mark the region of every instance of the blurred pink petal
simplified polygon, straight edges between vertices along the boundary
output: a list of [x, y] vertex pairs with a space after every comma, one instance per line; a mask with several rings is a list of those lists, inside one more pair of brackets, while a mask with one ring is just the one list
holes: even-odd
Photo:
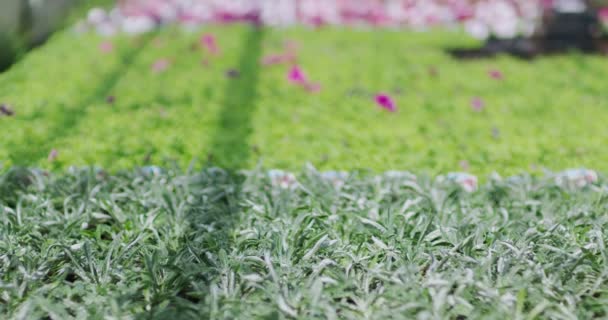
[[167, 59], [160, 59], [156, 61], [155, 61], [153, 65], [152, 66], [152, 70], [157, 73], [163, 72], [164, 71], [168, 69], [170, 65], [170, 61]]
[[308, 83], [304, 84], [305, 89], [311, 93], [317, 93], [321, 91], [321, 85], [318, 83]]
[[291, 83], [300, 85], [304, 85], [308, 83], [308, 80], [306, 76], [299, 66], [295, 65], [289, 70], [288, 77], [288, 79]]
[[57, 159], [58, 155], [58, 151], [56, 149], [52, 149], [49, 154], [47, 159], [49, 162], [53, 162]]
[[476, 97], [471, 100], [471, 108], [475, 111], [479, 112], [483, 110], [485, 107], [485, 103], [481, 98], [477, 97]]
[[395, 112], [397, 111], [397, 107], [394, 101], [393, 100], [389, 95], [380, 93], [382, 94], [377, 94], [375, 97], [375, 102], [382, 108], [386, 110], [391, 112]]
[[504, 77], [502, 72], [498, 70], [490, 70], [489, 72], [488, 70], [488, 75], [493, 79], [498, 80], [502, 80]]
[[286, 40], [284, 44], [284, 50], [287, 52], [293, 52], [295, 53], [299, 47], [298, 43], [292, 40]]
[[205, 49], [211, 53], [211, 54], [215, 55], [219, 54], [219, 49], [215, 36], [211, 34], [204, 34], [201, 39], [201, 43]]
[[598, 16], [601, 21], [601, 22], [605, 23], [608, 22], [608, 7], [603, 7], [598, 10]]
[[273, 54], [263, 57], [261, 63], [266, 66], [280, 64], [284, 63], [286, 60], [284, 55], [280, 54]]
[[466, 173], [455, 172], [453, 173], [448, 173], [447, 178], [450, 181], [457, 184], [467, 192], [473, 192], [477, 190], [478, 184], [478, 180], [476, 176]]
[[297, 44], [292, 41], [287, 41], [284, 46], [284, 48], [282, 53], [271, 54], [266, 56], [262, 58], [261, 63], [266, 66], [287, 63], [295, 63], [297, 59]]
[[103, 41], [99, 46], [99, 50], [103, 53], [108, 53], [112, 52], [114, 48], [112, 43], [108, 41]]
[[465, 171], [468, 171], [470, 168], [470, 163], [466, 160], [461, 160], [459, 163], [460, 168]]
[[569, 169], [556, 175], [556, 183], [561, 186], [566, 186], [580, 188], [587, 186], [594, 183], [598, 181], [598, 175], [596, 171], [584, 169]]

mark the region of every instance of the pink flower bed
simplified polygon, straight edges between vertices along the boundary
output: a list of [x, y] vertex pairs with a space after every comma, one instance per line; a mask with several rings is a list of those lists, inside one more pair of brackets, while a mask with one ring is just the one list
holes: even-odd
[[189, 27], [212, 23], [247, 23], [280, 26], [303, 24], [315, 27], [326, 25], [342, 25], [351, 26], [362, 25], [386, 27], [408, 27], [416, 29], [423, 29], [439, 25], [446, 26], [463, 25], [470, 34], [482, 40], [489, 37], [506, 38], [530, 35], [536, 30], [544, 10], [560, 4], [563, 0], [119, 0], [116, 6], [108, 11], [97, 8], [90, 11], [87, 19], [80, 24], [79, 30], [94, 29], [101, 34], [110, 35], [119, 32], [134, 34], [146, 32], [166, 24], [178, 24]]

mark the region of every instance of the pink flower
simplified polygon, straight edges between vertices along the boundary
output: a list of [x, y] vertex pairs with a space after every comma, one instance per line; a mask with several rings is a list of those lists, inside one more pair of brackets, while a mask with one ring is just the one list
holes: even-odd
[[113, 51], [113, 45], [112, 43], [108, 41], [103, 41], [99, 46], [99, 50], [103, 53], [109, 53]]
[[57, 159], [58, 155], [58, 151], [56, 149], [52, 149], [49, 154], [47, 159], [49, 162], [53, 162]]
[[605, 7], [598, 10], [598, 16], [602, 22], [606, 23], [607, 21], [608, 23], [608, 7]]
[[311, 93], [318, 93], [321, 89], [321, 85], [318, 83], [310, 82], [307, 76], [299, 66], [295, 65], [291, 67], [288, 73], [287, 78], [290, 83], [303, 87], [306, 90]]
[[569, 169], [565, 171], [560, 173], [556, 177], [556, 183], [561, 186], [567, 186], [572, 187], [581, 188], [594, 183], [598, 182], [598, 175], [595, 171], [586, 169]]
[[292, 190], [296, 188], [298, 184], [296, 177], [291, 173], [280, 170], [275, 169], [268, 171], [268, 176], [273, 187], [278, 187], [282, 189], [288, 189]]
[[298, 65], [294, 65], [289, 71], [288, 75], [288, 79], [291, 83], [300, 85], [304, 85], [308, 83], [308, 80], [305, 74]]
[[478, 184], [478, 180], [476, 176], [466, 173], [456, 172], [448, 173], [447, 180], [453, 182], [459, 186], [465, 191], [469, 193], [473, 192], [477, 190]]
[[285, 56], [282, 54], [272, 54], [262, 58], [261, 63], [266, 66], [271, 65], [281, 64], [286, 61]]
[[261, 63], [266, 66], [270, 65], [274, 65], [286, 63], [295, 63], [297, 59], [297, 44], [291, 41], [285, 43], [283, 52], [276, 54], [271, 54], [262, 58]]
[[397, 107], [395, 103], [391, 97], [389, 95], [380, 93], [382, 94], [377, 94], [375, 97], [375, 102], [382, 108], [390, 112], [395, 112], [397, 111]]
[[168, 69], [170, 65], [170, 61], [167, 59], [157, 59], [152, 66], [152, 70], [157, 73], [160, 73]]
[[485, 107], [485, 103], [481, 98], [477, 97], [476, 97], [471, 100], [471, 107], [474, 111], [479, 112], [481, 112]]
[[489, 70], [488, 73], [489, 77], [496, 80], [502, 80], [504, 77], [502, 72], [494, 69], [495, 70]]
[[205, 49], [211, 53], [211, 54], [215, 55], [219, 54], [219, 49], [215, 36], [211, 34], [204, 34], [201, 39], [201, 43]]

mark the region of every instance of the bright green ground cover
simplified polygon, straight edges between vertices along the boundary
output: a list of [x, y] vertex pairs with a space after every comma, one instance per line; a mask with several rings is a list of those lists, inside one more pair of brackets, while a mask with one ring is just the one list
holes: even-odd
[[493, 181], [471, 195], [424, 178], [400, 179], [353, 174], [339, 190], [309, 170], [298, 177], [301, 185], [292, 191], [276, 188], [258, 171], [244, 178], [215, 169], [187, 174], [176, 172], [151, 176], [133, 171], [111, 176], [90, 171], [72, 171], [57, 176], [17, 170], [0, 175], [0, 319], [460, 319], [602, 319], [608, 316], [607, 222], [607, 186], [604, 182], [583, 190], [564, 191], [550, 182], [523, 177], [515, 182]]
[[[447, 47], [475, 45], [469, 39], [455, 32], [410, 33], [406, 32], [328, 29], [321, 32], [301, 29], [281, 30], [255, 30], [242, 27], [209, 28], [195, 34], [170, 29], [141, 39], [112, 38], [116, 50], [110, 54], [101, 53], [97, 47], [104, 40], [92, 35], [79, 36], [68, 32], [57, 35], [46, 45], [30, 54], [18, 65], [0, 77], [0, 101], [13, 105], [17, 114], [11, 118], [1, 118], [0, 160], [6, 168], [12, 165], [25, 165], [55, 168], [77, 165], [97, 165], [111, 169], [123, 169], [148, 162], [159, 164], [174, 158], [182, 167], [192, 162], [200, 166], [210, 161], [223, 167], [254, 167], [261, 159], [265, 166], [298, 170], [307, 161], [322, 169], [370, 168], [374, 170], [401, 169], [434, 173], [459, 170], [461, 161], [467, 161], [473, 173], [486, 174], [493, 171], [508, 174], [543, 166], [556, 170], [583, 165], [607, 172], [606, 151], [602, 147], [608, 133], [604, 128], [608, 121], [607, 60], [603, 57], [577, 55], [548, 57], [529, 62], [506, 57], [466, 62], [454, 60], [442, 50]], [[299, 43], [299, 63], [309, 77], [323, 85], [322, 93], [310, 94], [286, 82], [286, 66], [262, 67], [258, 62], [264, 55], [279, 52], [287, 39]], [[203, 32], [214, 33], [223, 52], [219, 57], [209, 57], [209, 66], [200, 63], [206, 54], [191, 48]], [[399, 107], [398, 113], [391, 114], [376, 107], [370, 95], [377, 92], [392, 93]], [[160, 58], [172, 59], [172, 66], [162, 74], [151, 72], [151, 65]], [[484, 112], [474, 112], [469, 105], [472, 97], [480, 97], [487, 103]], [[504, 81], [491, 80], [486, 73], [492, 69], [503, 71]], [[223, 74], [231, 67], [241, 72], [240, 79], [229, 79]], [[52, 148], [60, 153], [55, 163], [49, 164], [46, 158]], [[113, 106], [105, 102], [108, 95], [117, 98]], [[436, 68], [438, 76], [431, 75], [428, 68]]]

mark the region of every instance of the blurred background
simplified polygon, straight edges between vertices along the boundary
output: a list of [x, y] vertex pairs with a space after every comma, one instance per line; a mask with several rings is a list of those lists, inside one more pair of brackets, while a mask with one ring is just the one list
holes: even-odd
[[[405, 27], [419, 30], [435, 26], [461, 27], [472, 36], [481, 39], [509, 39], [543, 34], [550, 22], [551, 13], [557, 12], [562, 15], [587, 14], [587, 22], [582, 22], [576, 18], [562, 19], [552, 25], [567, 29], [564, 33], [575, 33], [583, 37], [581, 27], [597, 38], [605, 37], [608, 18], [607, 1], [603, 0], [118, 0], [3, 0], [0, 6], [0, 69], [5, 68], [25, 50], [43, 42], [53, 31], [74, 21], [70, 16], [81, 16], [89, 10], [88, 18], [79, 25], [83, 28], [87, 26], [107, 36], [122, 31], [133, 33], [144, 32], [163, 24], [176, 23], [187, 26], [209, 23], [253, 22], [274, 25], [306, 24], [311, 26], [352, 24], [391, 27]], [[110, 8], [106, 11], [90, 8], [97, 7]]]
[[[580, 0], [2, 0], [0, 9], [1, 67], [16, 66], [1, 76], [0, 97], [7, 121], [2, 126], [10, 135], [0, 142], [0, 156], [15, 164], [126, 166], [176, 156], [185, 161], [200, 156], [229, 167], [247, 167], [263, 157], [271, 167], [294, 168], [305, 160], [326, 168], [421, 168], [444, 172], [458, 168], [485, 173], [490, 170], [549, 166], [558, 169], [583, 165], [602, 169], [603, 163], [597, 153], [603, 142], [606, 104], [605, 76], [608, 41], [608, 9], [605, 1]], [[462, 58], [496, 57], [465, 62], [446, 53]], [[137, 134], [132, 134], [135, 118], [142, 127]], [[530, 61], [526, 59], [549, 54], [553, 55]], [[323, 134], [314, 126], [322, 122]], [[184, 137], [192, 137], [190, 143], [183, 143]], [[278, 103], [282, 113], [274, 111]]]

